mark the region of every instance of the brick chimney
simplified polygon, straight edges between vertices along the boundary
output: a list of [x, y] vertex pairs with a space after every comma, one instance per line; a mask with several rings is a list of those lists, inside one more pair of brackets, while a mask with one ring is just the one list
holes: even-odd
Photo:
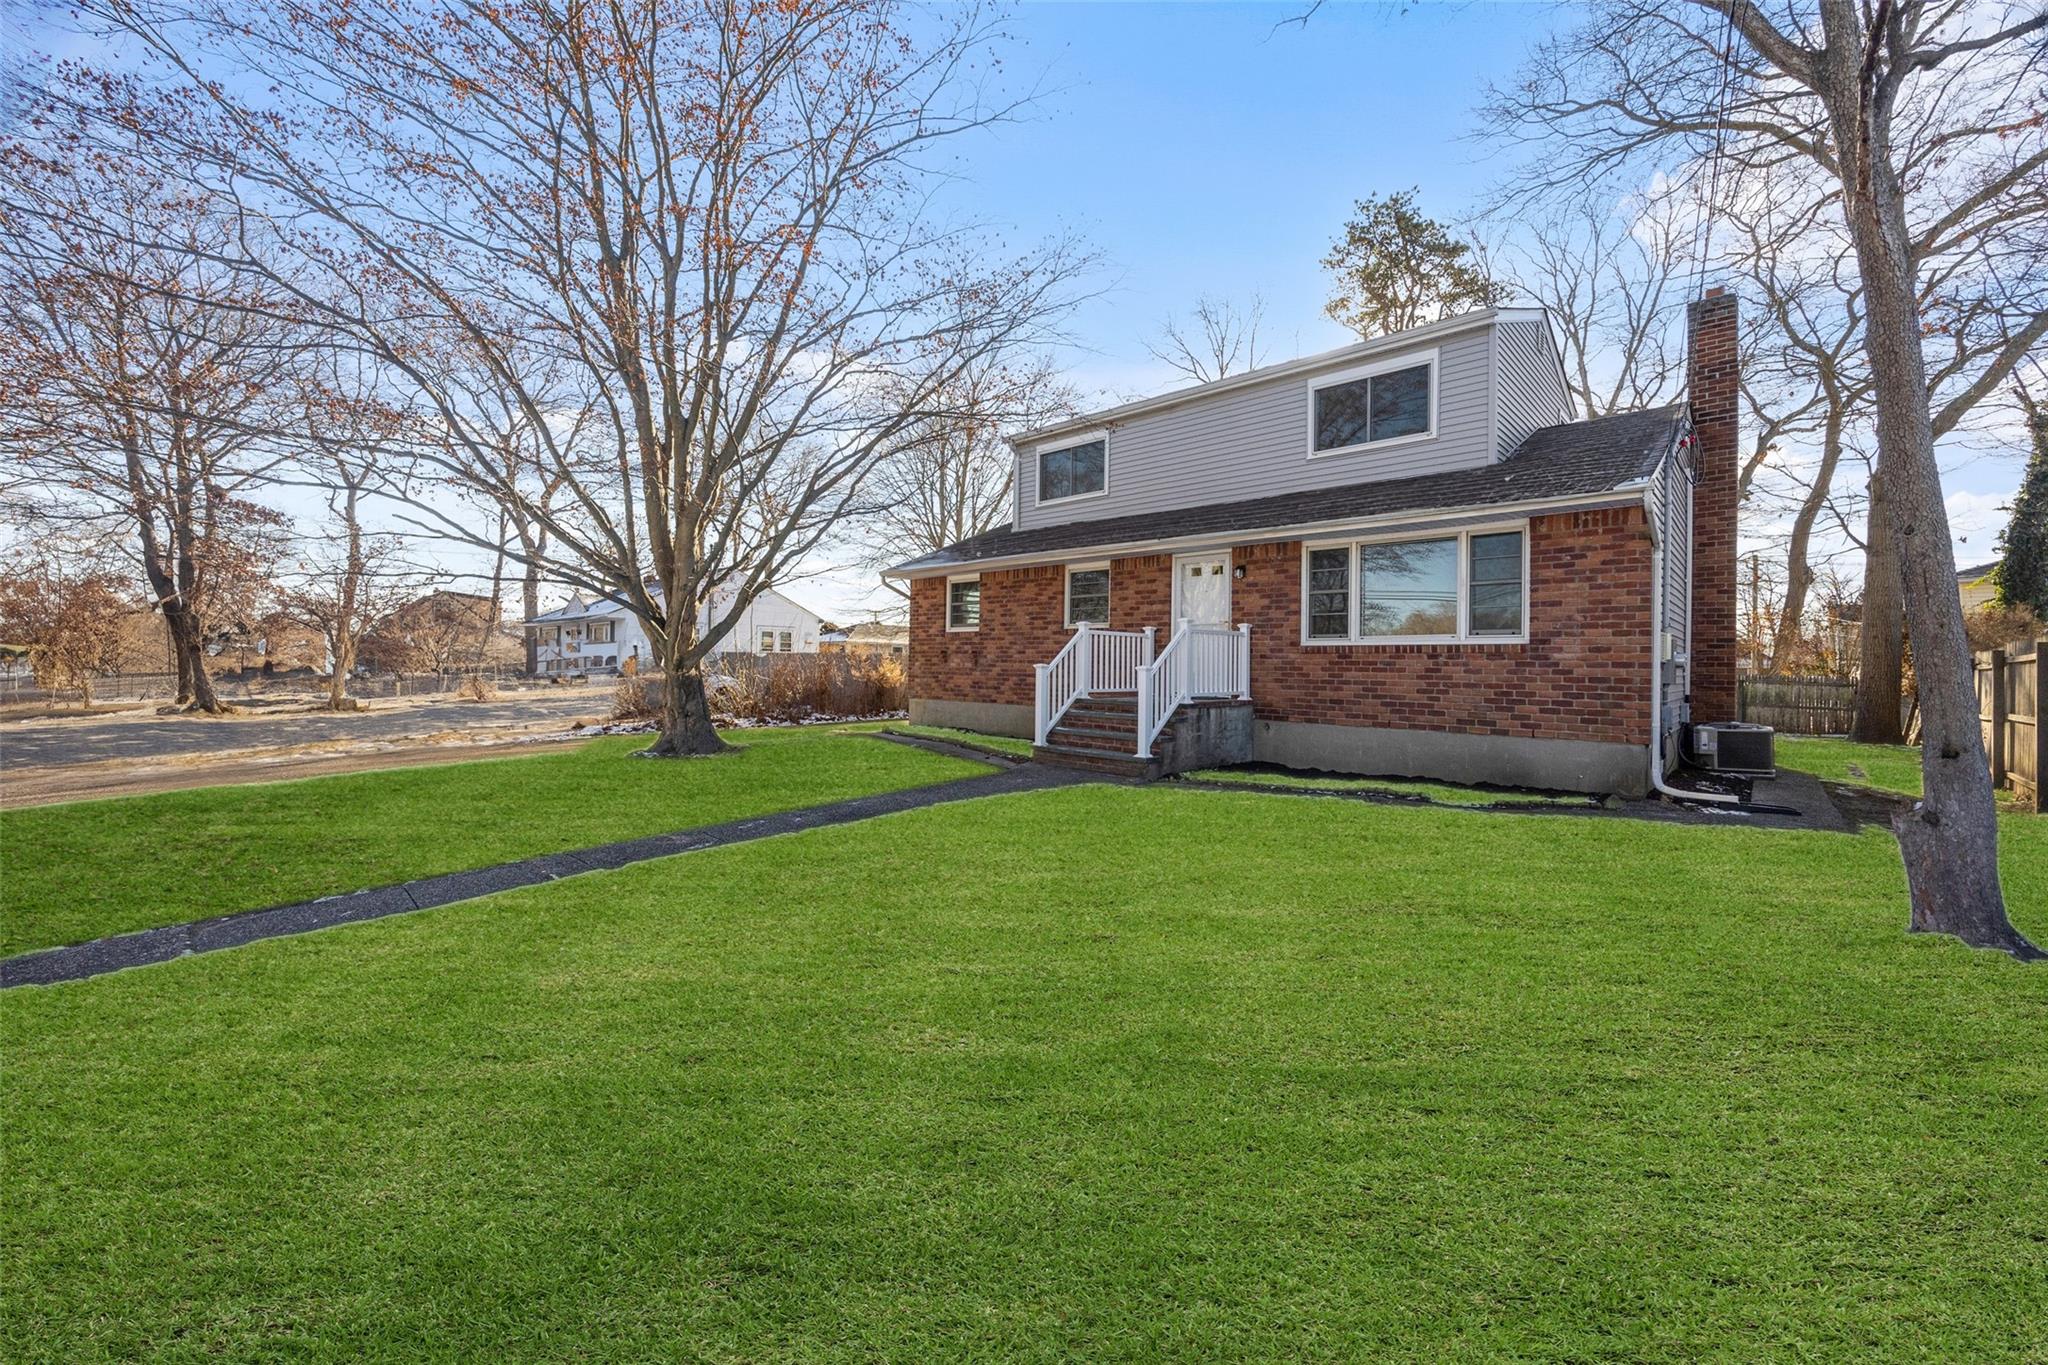
[[1733, 720], [1737, 712], [1737, 560], [1739, 405], [1738, 307], [1736, 298], [1717, 286], [1688, 307], [1688, 390], [1698, 476], [1693, 492], [1691, 664], [1691, 713], [1693, 721]]

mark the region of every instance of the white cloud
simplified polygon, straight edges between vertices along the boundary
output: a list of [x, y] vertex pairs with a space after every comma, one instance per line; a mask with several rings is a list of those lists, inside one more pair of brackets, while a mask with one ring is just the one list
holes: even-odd
[[1967, 491], [1959, 491], [1946, 496], [1945, 503], [1955, 556], [1959, 564], [1987, 561], [1995, 556], [1998, 533], [2005, 527], [2010, 494]]

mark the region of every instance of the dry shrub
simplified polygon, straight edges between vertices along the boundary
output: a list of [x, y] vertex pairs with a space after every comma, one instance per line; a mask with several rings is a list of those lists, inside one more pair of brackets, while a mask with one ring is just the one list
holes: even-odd
[[810, 655], [734, 656], [720, 661], [712, 671], [730, 681], [716, 686], [711, 700], [714, 713], [739, 719], [776, 723], [796, 723], [815, 717], [868, 716], [905, 710], [907, 703], [906, 671], [898, 658], [860, 654], [835, 653]]
[[[796, 723], [815, 718], [867, 716], [901, 712], [907, 708], [907, 680], [902, 660], [887, 656], [837, 653], [830, 654], [757, 656], [729, 655], [708, 662], [706, 672], [711, 709], [717, 717], [765, 723]], [[661, 678], [629, 678], [621, 680], [614, 692], [613, 720], [657, 720], [662, 704]]]
[[614, 689], [611, 719], [619, 722], [658, 721], [662, 706], [662, 679], [658, 677], [625, 676], [620, 679]]
[[2038, 639], [2045, 627], [2026, 605], [1989, 603], [1975, 608], [1966, 613], [1965, 624], [1970, 647], [1974, 651], [2008, 648], [2018, 643]]

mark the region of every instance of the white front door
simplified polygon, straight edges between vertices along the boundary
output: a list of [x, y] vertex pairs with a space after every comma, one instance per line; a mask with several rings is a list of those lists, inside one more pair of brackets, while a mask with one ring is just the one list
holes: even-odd
[[1226, 553], [1218, 555], [1184, 556], [1175, 559], [1174, 610], [1175, 630], [1182, 619], [1197, 625], [1229, 626], [1231, 622], [1230, 556]]

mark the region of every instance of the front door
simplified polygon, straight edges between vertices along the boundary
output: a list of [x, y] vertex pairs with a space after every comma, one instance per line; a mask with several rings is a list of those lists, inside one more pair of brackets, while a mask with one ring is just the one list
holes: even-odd
[[1231, 622], [1230, 556], [1225, 553], [1217, 555], [1183, 556], [1175, 559], [1174, 618], [1176, 631], [1180, 620], [1186, 620], [1196, 625], [1229, 626]]

